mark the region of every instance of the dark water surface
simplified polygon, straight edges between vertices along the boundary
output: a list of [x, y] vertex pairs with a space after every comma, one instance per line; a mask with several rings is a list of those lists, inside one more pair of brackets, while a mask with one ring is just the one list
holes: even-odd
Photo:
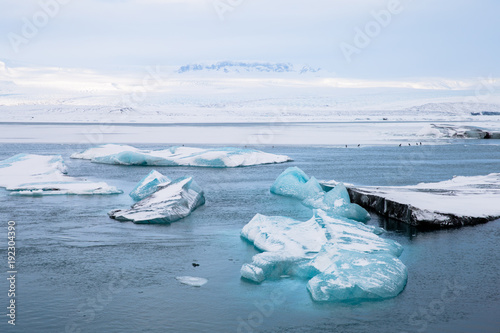
[[[162, 167], [155, 168], [171, 178], [192, 175], [205, 191], [207, 203], [185, 219], [170, 225], [138, 225], [110, 220], [106, 214], [111, 209], [128, 207], [133, 201], [127, 194], [152, 168], [93, 164], [87, 161], [69, 159], [69, 154], [84, 149], [83, 145], [29, 144], [0, 144], [0, 160], [18, 153], [62, 154], [67, 162], [70, 175], [105, 181], [124, 190], [125, 194], [108, 196], [13, 197], [0, 188], [0, 222], [3, 239], [0, 254], [4, 261], [0, 280], [1, 332], [367, 332], [500, 332], [500, 251], [500, 221], [466, 228], [431, 232], [420, 232], [403, 225], [372, 216], [371, 224], [379, 224], [390, 229], [383, 237], [395, 239], [405, 247], [401, 258], [410, 271], [407, 287], [398, 297], [382, 301], [351, 304], [322, 304], [311, 301], [303, 280], [289, 279], [253, 284], [241, 281], [239, 270], [258, 251], [238, 237], [240, 230], [255, 214], [282, 215], [305, 220], [311, 216], [311, 211], [294, 200], [269, 194], [272, 181], [288, 166], [297, 166], [319, 179], [332, 179], [363, 185], [402, 185], [445, 180], [455, 175], [477, 175], [500, 172], [500, 145], [471, 141], [436, 146], [341, 148], [286, 146], [260, 147], [265, 151], [290, 155], [295, 161], [290, 163], [230, 169]], [[17, 315], [15, 328], [7, 324], [7, 278], [6, 241], [8, 219], [17, 222]], [[205, 277], [210, 281], [200, 288], [181, 285], [174, 277], [184, 275]], [[154, 144], [140, 147], [161, 148]]]

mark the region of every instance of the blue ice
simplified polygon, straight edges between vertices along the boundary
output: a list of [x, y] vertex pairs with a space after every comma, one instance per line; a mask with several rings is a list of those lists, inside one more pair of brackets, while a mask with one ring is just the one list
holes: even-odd
[[129, 194], [135, 201], [139, 201], [145, 198], [155, 192], [156, 192], [159, 186], [166, 185], [172, 181], [167, 177], [155, 170], [153, 170], [141, 180]]
[[270, 191], [275, 194], [292, 197], [301, 200], [304, 205], [313, 209], [321, 209], [333, 216], [338, 216], [347, 218], [362, 222], [367, 222], [370, 218], [369, 213], [363, 208], [355, 203], [351, 203], [346, 187], [341, 183], [337, 184], [334, 189], [328, 192], [324, 191], [322, 187], [316, 179], [307, 175], [298, 167], [290, 167], [280, 174], [271, 187]]
[[263, 252], [254, 256], [251, 263], [244, 264], [240, 272], [242, 277], [257, 283], [270, 279], [278, 279], [285, 275], [307, 280], [307, 289], [314, 301], [358, 301], [368, 299], [383, 299], [397, 296], [405, 287], [407, 279], [407, 268], [398, 258], [404, 249], [395, 241], [378, 236], [379, 228], [369, 226], [357, 221], [331, 216], [320, 210], [314, 210], [313, 218], [303, 222], [281, 216], [266, 216], [258, 214], [242, 229], [241, 236]]

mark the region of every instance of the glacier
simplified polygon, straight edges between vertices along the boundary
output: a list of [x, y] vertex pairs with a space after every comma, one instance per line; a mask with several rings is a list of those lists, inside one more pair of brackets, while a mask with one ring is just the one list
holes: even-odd
[[180, 146], [173, 146], [167, 149], [159, 150], [142, 150], [132, 146], [124, 145], [107, 144], [88, 149], [80, 153], [73, 153], [70, 158], [83, 159], [87, 159], [97, 163], [127, 165], [175, 166], [184, 166], [213, 167], [217, 168], [250, 166], [263, 164], [282, 163], [292, 160], [290, 157], [283, 155], [277, 155], [252, 149], [229, 147], [204, 149]]
[[363, 208], [357, 204], [351, 202], [347, 189], [342, 183], [338, 183], [335, 188], [327, 192], [323, 188], [315, 177], [310, 177], [303, 172], [299, 167], [290, 167], [280, 174], [271, 187], [270, 191], [274, 194], [291, 197], [301, 200], [302, 204], [310, 208], [322, 210], [333, 216], [340, 216], [362, 222], [367, 222], [370, 218], [369, 213]]
[[304, 222], [281, 216], [266, 216], [258, 214], [242, 228], [241, 237], [253, 244], [257, 249], [263, 252], [254, 256], [251, 263], [244, 264], [240, 271], [242, 278], [260, 283], [267, 279], [278, 279], [284, 276], [291, 276], [307, 280], [307, 289], [314, 301], [358, 301], [370, 299], [383, 299], [397, 296], [405, 288], [408, 275], [406, 267], [398, 258], [404, 249], [397, 242], [378, 236], [382, 229], [342, 217], [333, 217], [319, 209], [314, 209], [312, 218]]
[[0, 186], [5, 187], [8, 191], [12, 191], [9, 195], [28, 196], [57, 195], [84, 195], [107, 194], [121, 194], [123, 192], [115, 187], [111, 186], [104, 182], [90, 182], [84, 179], [71, 177], [67, 175], [67, 168], [61, 155], [43, 155], [27, 154], [21, 153], [4, 160], [0, 162]]
[[129, 196], [136, 201], [140, 201], [158, 190], [159, 186], [167, 185], [172, 181], [167, 177], [155, 170], [152, 170], [149, 174], [144, 177], [134, 188], [129, 194]]
[[136, 203], [129, 210], [113, 210], [108, 213], [109, 217], [121, 221], [131, 221], [139, 224], [160, 224], [173, 222], [188, 216], [194, 210], [205, 203], [204, 193], [200, 186], [190, 177], [182, 177], [171, 182], [165, 185], [160, 185], [155, 192]]

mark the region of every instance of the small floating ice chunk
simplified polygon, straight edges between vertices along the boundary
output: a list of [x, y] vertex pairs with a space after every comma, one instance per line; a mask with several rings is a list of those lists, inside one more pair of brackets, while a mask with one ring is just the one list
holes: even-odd
[[96, 163], [130, 165], [178, 166], [219, 167], [235, 167], [287, 162], [292, 160], [288, 156], [271, 154], [256, 150], [230, 147], [204, 149], [188, 147], [172, 147], [162, 150], [142, 150], [131, 146], [108, 144], [97, 147], [88, 149], [83, 152], [71, 155], [71, 158], [88, 159]]
[[207, 279], [199, 277], [185, 276], [178, 276], [180, 277], [176, 277], [176, 278], [180, 283], [188, 285], [195, 287], [200, 287], [206, 284], [208, 281]]
[[84, 195], [107, 194], [120, 194], [122, 191], [103, 182], [90, 182], [82, 179], [71, 177], [67, 175], [67, 168], [61, 156], [57, 155], [18, 154], [0, 162], [0, 186], [5, 187], [7, 190], [12, 191], [11, 195], [28, 196], [57, 195]]
[[204, 193], [198, 184], [190, 177], [183, 177], [163, 186], [159, 186], [157, 191], [136, 203], [129, 210], [113, 210], [107, 214], [112, 218], [121, 221], [130, 221], [137, 223], [157, 224], [174, 222], [187, 216], [194, 210], [205, 203]]
[[167, 184], [172, 181], [167, 177], [155, 170], [152, 170], [148, 175], [143, 178], [129, 194], [135, 201], [139, 201], [150, 195], [156, 191], [159, 187]]
[[270, 191], [275, 194], [292, 197], [301, 200], [304, 205], [311, 208], [323, 210], [331, 215], [344, 217], [358, 221], [365, 222], [370, 219], [369, 213], [363, 208], [357, 204], [351, 203], [348, 192], [344, 185], [340, 182], [332, 191], [325, 192], [319, 183], [316, 178], [307, 176], [302, 170], [296, 167], [290, 167], [280, 174], [271, 187]]

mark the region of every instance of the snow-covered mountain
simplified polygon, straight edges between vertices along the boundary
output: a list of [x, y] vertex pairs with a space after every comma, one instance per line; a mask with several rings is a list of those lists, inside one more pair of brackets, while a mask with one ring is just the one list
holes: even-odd
[[301, 74], [306, 73], [317, 73], [321, 68], [314, 68], [307, 65], [303, 65], [297, 67], [290, 63], [280, 63], [258, 62], [227, 61], [221, 61], [210, 64], [190, 64], [182, 66], [177, 70], [178, 73], [195, 72], [212, 72], [235, 73], [246, 73], [250, 72], [257, 73], [297, 73]]
[[140, 122], [228, 122], [267, 121], [277, 116], [283, 121], [420, 120], [444, 121], [455, 119], [461, 120], [485, 118], [489, 121], [500, 117], [500, 81], [453, 80], [444, 78], [393, 80], [368, 80], [340, 78], [326, 71], [301, 65], [282, 63], [232, 61], [222, 61], [211, 64], [197, 64], [165, 67], [149, 66], [145, 68], [103, 72], [89, 69], [41, 67], [0, 63], [0, 121], [64, 121], [97, 122], [101, 121]]

